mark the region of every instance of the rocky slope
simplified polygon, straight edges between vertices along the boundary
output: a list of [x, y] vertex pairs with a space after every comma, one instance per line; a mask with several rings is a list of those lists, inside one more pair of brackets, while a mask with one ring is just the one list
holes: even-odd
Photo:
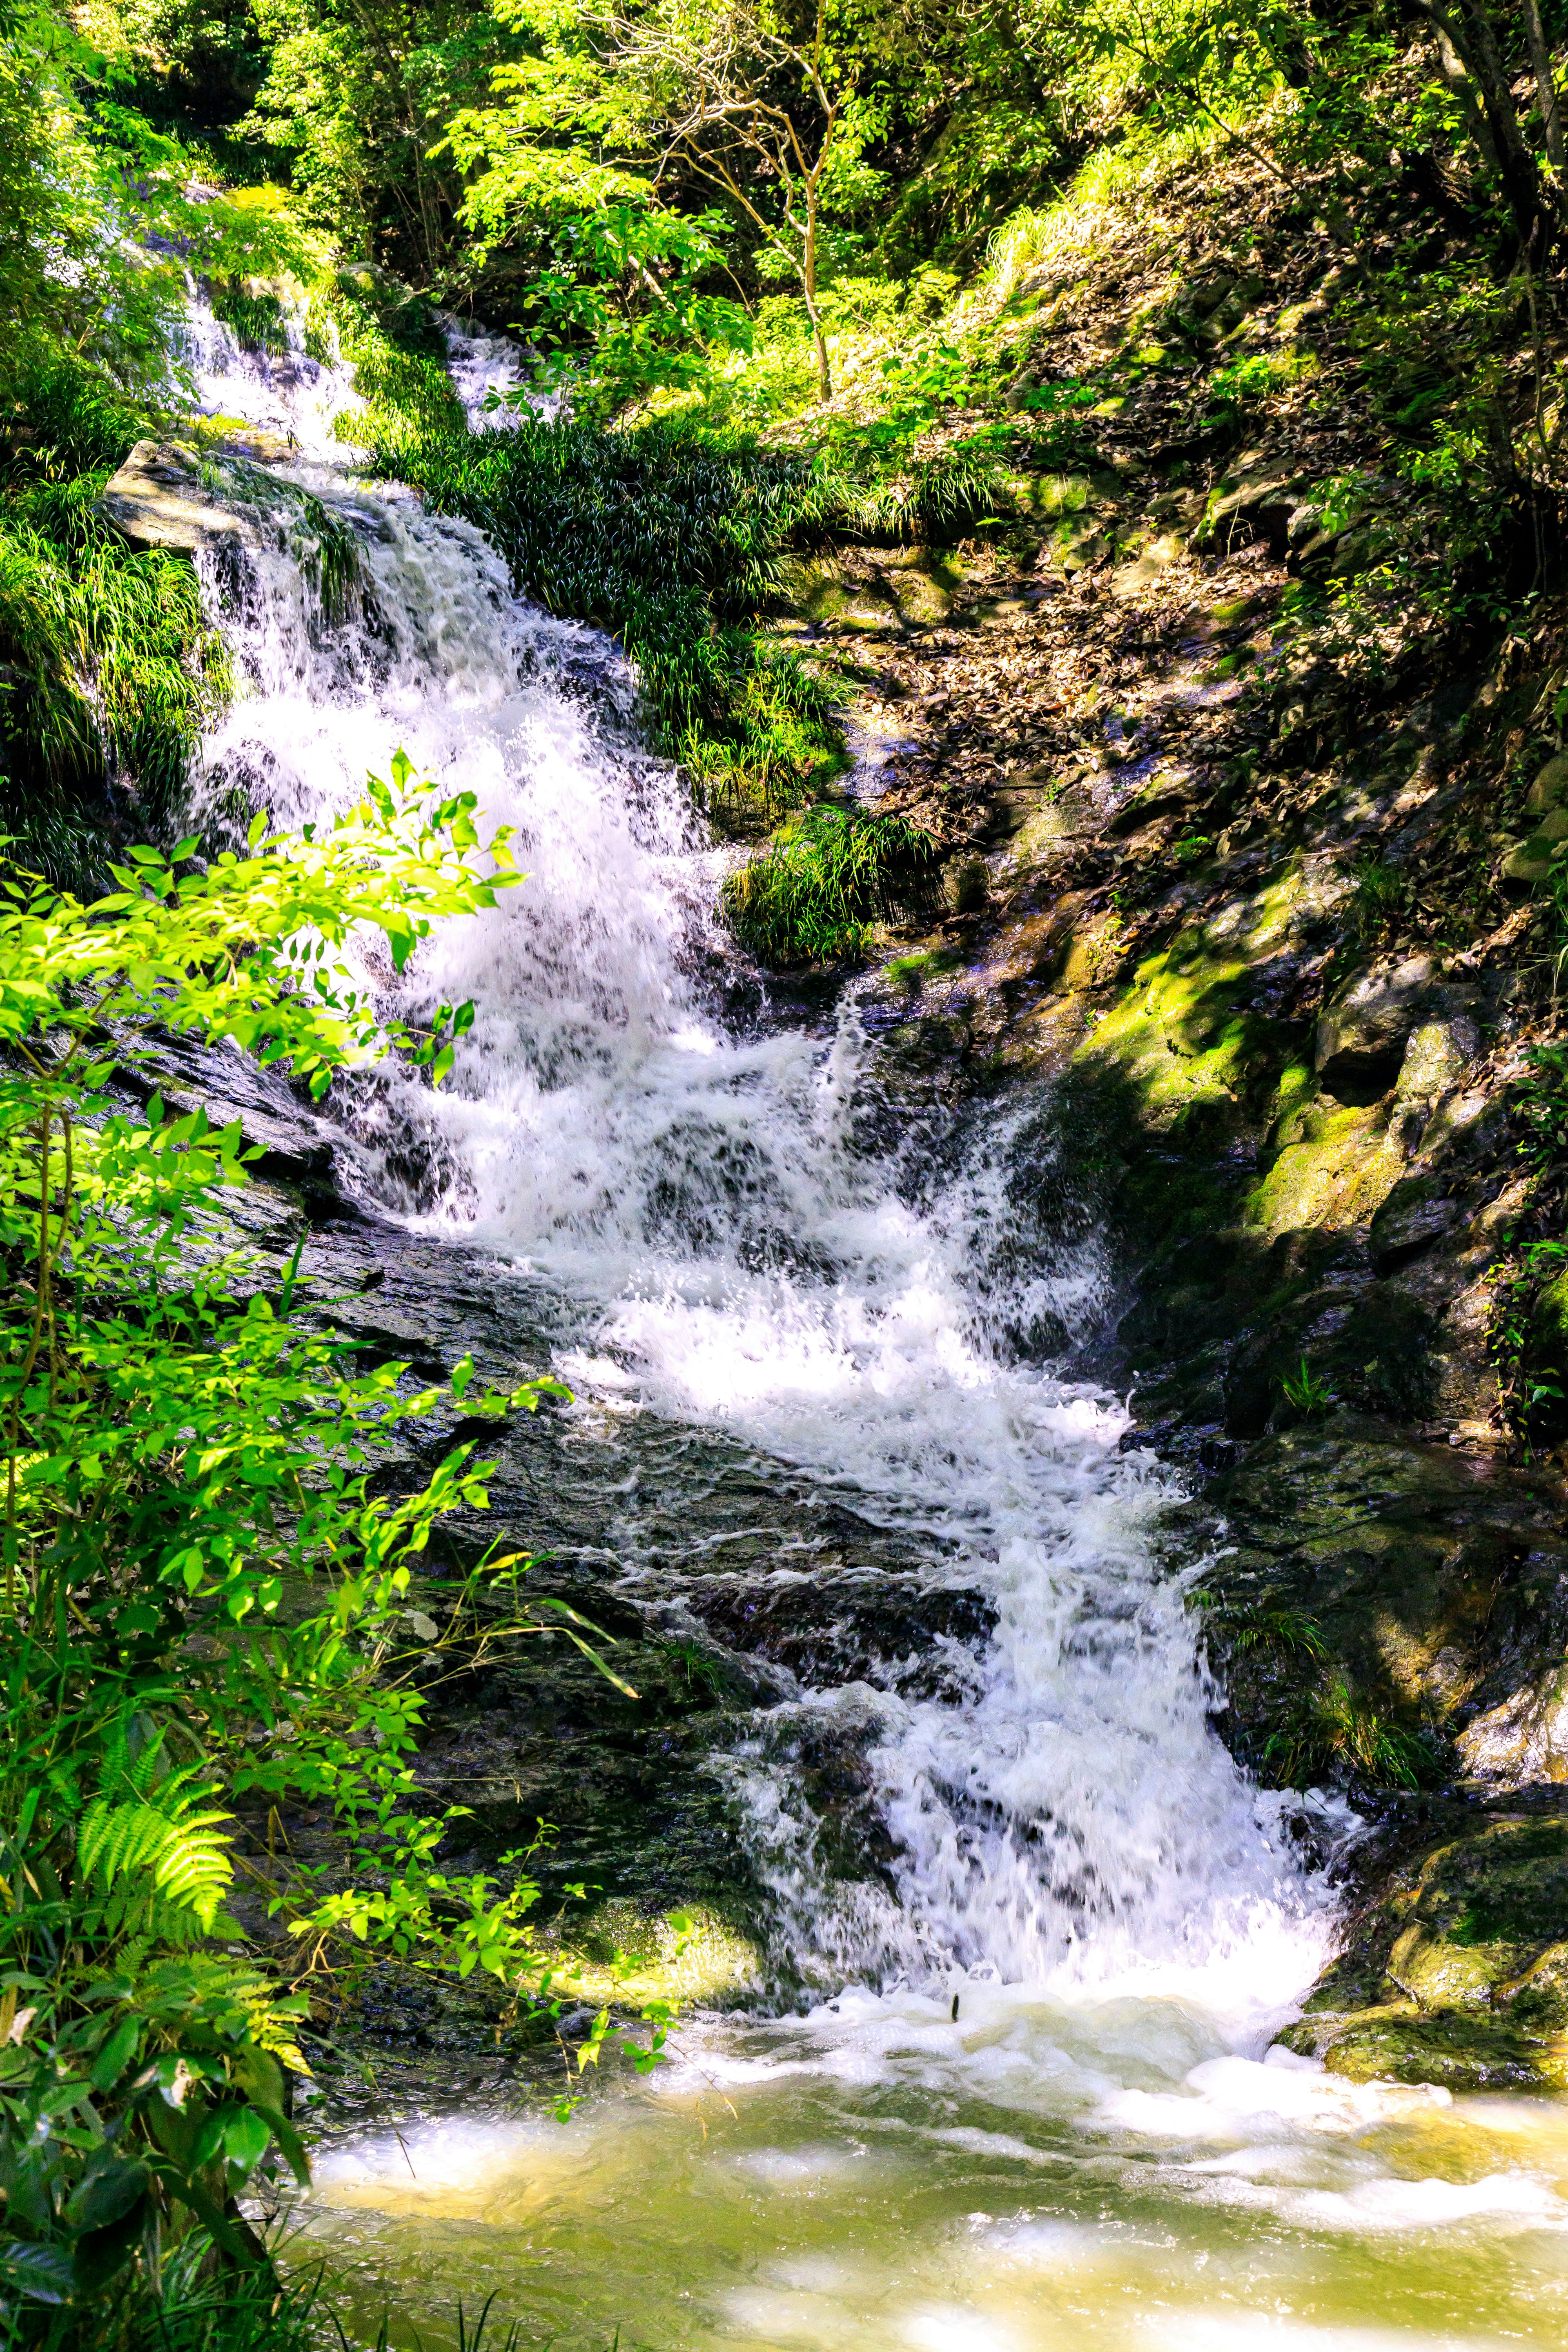
[[[1568, 831], [1561, 605], [1537, 598], [1531, 635], [1442, 621], [1414, 590], [1403, 608], [1376, 566], [1415, 530], [1408, 488], [1375, 475], [1380, 418], [1354, 362], [1370, 270], [1398, 253], [1400, 222], [1302, 226], [1259, 181], [1245, 252], [1194, 187], [1155, 226], [1112, 218], [1036, 273], [1000, 320], [1026, 383], [1080, 378], [1121, 354], [1125, 389], [1095, 410], [1093, 462], [1015, 482], [1015, 525], [988, 548], [845, 553], [795, 584], [794, 624], [858, 679], [862, 779], [925, 821], [945, 849], [945, 919], [899, 944], [879, 992], [884, 1040], [910, 1066], [979, 1089], [1052, 1072], [1075, 1165], [1120, 1235], [1124, 1307], [1098, 1350], [1107, 1377], [1132, 1383], [1141, 1438], [1186, 1467], [1226, 1739], [1268, 1777], [1343, 1785], [1375, 1829], [1355, 1855], [1356, 1923], [1300, 2035], [1334, 2067], [1469, 2085], [1567, 2083], [1568, 1537], [1563, 1519], [1563, 1310], [1541, 1243], [1561, 1224], [1548, 1101], [1521, 1117], [1532, 1049], [1558, 1034], [1554, 843]], [[1286, 388], [1240, 435], [1212, 410], [1214, 370], [1252, 356]], [[1300, 623], [1303, 588], [1361, 581], [1377, 647]], [[1360, 467], [1361, 488], [1336, 511], [1324, 478]]]

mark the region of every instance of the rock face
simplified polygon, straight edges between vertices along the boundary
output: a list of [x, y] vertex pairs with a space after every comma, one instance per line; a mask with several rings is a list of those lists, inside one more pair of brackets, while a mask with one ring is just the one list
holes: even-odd
[[1436, 980], [1436, 968], [1430, 956], [1420, 955], [1363, 973], [1319, 1019], [1314, 1038], [1314, 1065], [1321, 1083], [1339, 1102], [1355, 1104], [1373, 1103], [1391, 1087], [1399, 1076], [1408, 1037], [1416, 1022], [1418, 1008]]
[[1442, 2084], [1456, 2091], [1561, 2090], [1568, 2086], [1568, 1813], [1512, 1811], [1463, 1823], [1397, 1865], [1352, 1924], [1342, 1955], [1313, 1994], [1300, 2022], [1282, 2036], [1289, 2048], [1322, 2058], [1331, 2071], [1360, 2081], [1377, 2076]]
[[96, 501], [99, 512], [137, 550], [162, 549], [190, 559], [203, 547], [217, 542], [243, 543], [252, 536], [244, 520], [224, 506], [203, 480], [201, 458], [194, 447], [148, 439], [138, 443]]

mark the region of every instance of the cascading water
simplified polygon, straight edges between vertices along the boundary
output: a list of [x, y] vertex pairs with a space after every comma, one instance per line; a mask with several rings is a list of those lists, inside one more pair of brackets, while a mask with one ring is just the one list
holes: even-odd
[[[1038, 1360], [1093, 1320], [1104, 1288], [1096, 1243], [1043, 1237], [1031, 1202], [1053, 1149], [1040, 1102], [947, 1131], [890, 1107], [851, 1001], [830, 1035], [723, 1018], [727, 950], [710, 917], [721, 868], [669, 768], [637, 747], [632, 678], [604, 639], [520, 604], [487, 543], [395, 488], [354, 486], [327, 430], [352, 399], [342, 374], [296, 356], [289, 381], [198, 330], [204, 397], [225, 415], [292, 418], [300, 460], [283, 470], [353, 528], [367, 583], [359, 617], [330, 628], [288, 547], [262, 530], [245, 577], [208, 580], [247, 688], [206, 749], [208, 793], [255, 798], [289, 824], [341, 805], [396, 748], [513, 826], [531, 879], [491, 915], [438, 934], [400, 983], [405, 1011], [472, 996], [479, 1014], [442, 1095], [391, 1078], [356, 1119], [367, 1184], [410, 1222], [460, 1233], [558, 1301], [559, 1365], [574, 1388], [669, 1423], [723, 1429], [899, 1538], [931, 1591], [981, 1592], [993, 1630], [973, 1642], [948, 1633], [868, 1680], [806, 1679], [721, 1760], [799, 1979], [825, 1997], [808, 2021], [710, 2024], [634, 2113], [611, 2105], [563, 2144], [552, 2125], [452, 2126], [387, 2165], [370, 2143], [327, 2162], [321, 2227], [342, 2252], [394, 2277], [415, 2214], [418, 2273], [473, 2287], [474, 2220], [489, 2225], [479, 2270], [537, 2333], [596, 2342], [625, 2323], [637, 2341], [952, 2345], [1253, 2343], [1380, 2344], [1338, 2321], [1413, 2316], [1363, 2251], [1380, 2231], [1542, 2229], [1568, 2214], [1538, 2174], [1459, 2147], [1440, 2093], [1352, 2092], [1297, 2060], [1254, 2058], [1320, 1967], [1329, 1936], [1326, 1894], [1296, 1856], [1278, 1799], [1251, 1788], [1215, 1735], [1179, 1583], [1160, 1550], [1169, 1480], [1147, 1455], [1120, 1451], [1125, 1414]], [[800, 1741], [826, 1734], [853, 1742], [890, 1853], [887, 1877], [831, 1866], [792, 1767]], [[1330, 2332], [1288, 2320], [1304, 2278], [1319, 2279]], [[1300, 2254], [1314, 2229], [1358, 2248], [1345, 2263]], [[787, 1553], [770, 1572], [810, 1599], [810, 1580]], [[599, 2236], [611, 2209], [626, 2213], [623, 2243]], [[471, 393], [489, 361], [457, 354]], [[1168, 2294], [1150, 2247], [1173, 2248]]]

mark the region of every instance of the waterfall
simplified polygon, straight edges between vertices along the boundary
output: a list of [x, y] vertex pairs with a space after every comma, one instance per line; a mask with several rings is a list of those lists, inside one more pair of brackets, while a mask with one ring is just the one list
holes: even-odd
[[[849, 993], [829, 1034], [734, 1012], [738, 962], [711, 912], [727, 855], [706, 837], [676, 771], [638, 742], [634, 677], [613, 644], [515, 599], [498, 554], [467, 524], [429, 516], [405, 488], [354, 481], [331, 426], [353, 409], [346, 374], [295, 351], [285, 363], [248, 357], [207, 317], [192, 333], [206, 405], [293, 434], [299, 455], [275, 478], [310, 491], [349, 522], [361, 550], [366, 591], [356, 616], [329, 627], [295, 557], [263, 529], [243, 575], [203, 574], [243, 688], [206, 746], [204, 790], [210, 813], [263, 805], [289, 826], [342, 805], [401, 744], [418, 766], [512, 826], [529, 881], [489, 915], [438, 932], [399, 981], [372, 959], [369, 975], [406, 1014], [471, 996], [478, 1016], [441, 1094], [395, 1076], [355, 1111], [368, 1181], [384, 1210], [479, 1243], [562, 1300], [561, 1373], [576, 1390], [673, 1423], [722, 1428], [905, 1539], [931, 1591], [980, 1591], [993, 1630], [970, 1643], [948, 1634], [875, 1681], [800, 1687], [721, 1759], [801, 1977], [820, 1987], [971, 1980], [1186, 1994], [1256, 2034], [1289, 2011], [1322, 1960], [1327, 1898], [1294, 1852], [1279, 1797], [1253, 1788], [1211, 1728], [1212, 1701], [1160, 1528], [1176, 1488], [1147, 1453], [1122, 1450], [1122, 1406], [1049, 1360], [1103, 1312], [1107, 1273], [1098, 1241], [1051, 1236], [1036, 1204], [1060, 1145], [1042, 1097], [946, 1121], [897, 1104]], [[798, 1785], [799, 1743], [822, 1732], [855, 1739], [891, 1852], [890, 1879], [835, 1875]], [[452, 327], [456, 372], [472, 405], [506, 361]], [[811, 1606], [810, 1562], [782, 1555], [772, 1573]]]

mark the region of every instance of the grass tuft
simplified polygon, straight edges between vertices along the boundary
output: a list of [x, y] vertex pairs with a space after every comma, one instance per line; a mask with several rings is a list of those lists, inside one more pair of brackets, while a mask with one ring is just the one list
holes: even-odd
[[288, 352], [289, 342], [281, 303], [275, 295], [266, 293], [256, 295], [247, 291], [242, 280], [236, 279], [215, 289], [212, 298], [213, 314], [228, 325], [244, 351], [281, 356]]
[[737, 939], [763, 961], [777, 965], [831, 961], [861, 951], [873, 918], [899, 897], [909, 897], [919, 869], [936, 855], [930, 837], [902, 816], [860, 816], [832, 806], [814, 807], [728, 879], [722, 891], [722, 909]]

